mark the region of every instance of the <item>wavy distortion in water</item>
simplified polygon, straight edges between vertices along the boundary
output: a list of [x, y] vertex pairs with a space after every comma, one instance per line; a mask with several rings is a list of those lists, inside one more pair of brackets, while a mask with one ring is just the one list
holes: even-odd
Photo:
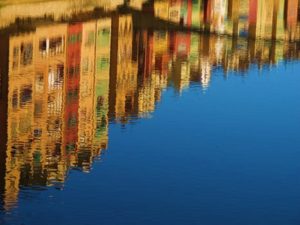
[[[0, 178], [1, 206], [8, 211], [17, 201], [20, 187], [62, 186], [70, 169], [78, 169], [88, 172], [93, 162], [108, 145], [110, 123], [120, 123], [125, 125], [133, 120], [148, 117], [162, 98], [164, 89], [170, 87], [180, 94], [182, 90], [194, 83], [200, 83], [203, 90], [209, 88], [211, 77], [215, 67], [222, 67], [225, 78], [228, 71], [239, 71], [242, 76], [254, 64], [259, 68], [275, 65], [282, 60], [300, 60], [298, 1], [261, 1], [257, 0], [243, 1], [176, 1], [137, 1], [134, 10], [126, 5], [110, 12], [105, 12], [98, 9], [91, 12], [81, 12], [80, 17], [73, 14], [67, 19], [59, 17], [50, 20], [22, 18], [6, 24], [0, 34], [0, 73], [1, 77], [0, 110], [1, 133], [0, 148]], [[206, 31], [228, 35], [209, 34], [178, 30], [189, 27], [197, 31]], [[146, 16], [145, 20], [141, 20], [141, 9]]]

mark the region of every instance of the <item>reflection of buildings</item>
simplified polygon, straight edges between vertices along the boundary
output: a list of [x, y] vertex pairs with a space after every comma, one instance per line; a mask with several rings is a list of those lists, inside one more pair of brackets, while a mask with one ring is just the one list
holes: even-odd
[[112, 17], [112, 28], [111, 51], [111, 59], [110, 82], [110, 104], [109, 106], [110, 116], [115, 118], [126, 123], [127, 117], [133, 116], [136, 111], [135, 108], [136, 102], [135, 95], [137, 87], [137, 63], [133, 61], [132, 49], [133, 35], [133, 23], [131, 15], [125, 15], [119, 16], [117, 15]]
[[173, 62], [173, 70], [171, 74], [171, 80], [176, 90], [181, 91], [189, 86], [190, 76], [190, 69], [189, 58], [191, 42], [191, 34], [189, 33], [173, 33], [170, 37], [170, 49], [172, 53], [173, 55], [174, 53]]
[[[137, 29], [131, 14], [121, 15], [115, 14], [111, 17], [101, 18], [81, 23], [61, 24], [39, 26], [31, 32], [0, 36], [0, 125], [1, 130], [0, 147], [0, 186], [1, 204], [8, 208], [17, 200], [19, 188], [23, 185], [31, 186], [60, 185], [64, 182], [68, 169], [74, 167], [89, 172], [93, 160], [108, 144], [108, 136], [109, 120], [125, 123], [133, 118], [146, 117], [155, 110], [156, 104], [161, 99], [163, 91], [169, 85], [179, 93], [194, 82], [199, 83], [206, 90], [209, 86], [216, 67], [222, 67], [226, 76], [229, 71], [245, 71], [254, 63], [260, 67], [277, 63], [282, 60], [300, 59], [298, 42], [271, 42], [241, 37], [229, 38], [224, 36], [146, 29]], [[279, 28], [284, 20], [284, 36], [297, 37], [296, 11], [294, 7], [299, 1], [287, 1], [281, 16], [277, 15], [276, 30], [272, 23], [265, 22], [266, 15], [262, 14], [249, 19], [255, 29], [252, 34], [268, 35], [274, 37], [281, 37], [282, 33]], [[238, 35], [248, 30], [245, 6], [249, 2], [241, 0], [237, 3], [227, 0], [231, 10], [226, 21]], [[213, 8], [213, 1], [184, 1], [186, 3], [192, 2], [192, 26], [195, 21], [208, 23], [208, 27], [213, 30], [223, 18], [223, 9], [220, 17], [210, 11], [200, 12], [199, 17], [193, 14], [199, 6], [200, 10]], [[178, 22], [185, 20], [181, 18], [181, 1], [173, 1], [169, 3], [169, 18], [171, 13]], [[273, 7], [269, 13], [273, 15], [278, 5], [280, 9], [282, 1], [273, 2]], [[242, 6], [236, 13], [234, 4]], [[258, 2], [257, 9], [264, 3]]]
[[225, 19], [227, 15], [227, 0], [214, 0], [214, 5], [213, 12], [212, 23], [214, 30], [220, 33], [224, 33], [225, 31]]
[[254, 38], [258, 37], [268, 39], [282, 39], [293, 40], [297, 38], [295, 35], [297, 28], [295, 25], [297, 18], [298, 7], [299, 3], [298, 0], [269, 0], [265, 1], [259, 0], [249, 0], [249, 36]]
[[[158, 0], [153, 2], [153, 6], [154, 16], [165, 20], [169, 20], [176, 23], [190, 27], [192, 24], [196, 26], [197, 26], [199, 21], [199, 17], [197, 11], [201, 8], [198, 8], [199, 4], [199, 0], [193, 0], [195, 1], [189, 0]], [[192, 15], [193, 11], [195, 13]]]
[[157, 17], [162, 19], [169, 20], [169, 2], [167, 1], [163, 1], [164, 0], [160, 1], [155, 1], [154, 4], [154, 15]]
[[[95, 112], [94, 111], [95, 121], [95, 126], [94, 141], [93, 145], [95, 146], [97, 150], [102, 149], [106, 149], [108, 142], [108, 120], [109, 98], [109, 82], [110, 60], [111, 38], [111, 19], [99, 19], [97, 22], [96, 45], [95, 66], [95, 91], [94, 96], [95, 102], [94, 106]], [[99, 153], [95, 151], [94, 155], [98, 155]]]
[[[69, 25], [64, 24], [52, 26], [38, 27], [35, 32], [22, 35], [1, 38], [1, 44], [5, 44], [1, 50], [1, 90], [0, 94], [1, 126], [0, 150], [1, 155], [0, 176], [4, 181], [0, 180], [0, 195], [4, 193], [1, 201], [5, 208], [11, 207], [17, 199], [20, 185], [31, 186], [39, 186], [52, 185], [58, 182], [63, 182], [69, 166], [78, 166], [84, 169], [89, 169], [93, 158], [99, 154], [101, 149], [106, 148], [108, 139], [107, 134], [108, 84], [110, 45], [110, 19], [101, 19], [96, 28], [96, 23], [76, 24]], [[91, 68], [83, 67], [86, 56]], [[97, 39], [90, 35], [90, 28], [94, 29]], [[98, 95], [94, 88], [89, 89], [98, 82]], [[97, 50], [98, 66], [94, 65]], [[98, 74], [98, 79], [95, 79], [95, 69]], [[99, 97], [97, 106], [96, 104], [97, 95]], [[98, 41], [97, 49], [95, 40]], [[83, 141], [82, 138], [88, 138]]]
[[65, 157], [67, 157], [74, 166], [75, 162], [74, 155], [77, 150], [78, 132], [79, 115], [78, 115], [80, 87], [81, 57], [82, 30], [82, 23], [69, 24], [67, 31], [68, 35], [67, 48], [67, 67], [65, 83], [64, 119], [63, 134], [63, 145]]
[[190, 52], [191, 40], [191, 34], [189, 33], [183, 33], [177, 32], [170, 35], [170, 48], [171, 52], [177, 56], [182, 56], [186, 57], [188, 56]]
[[249, 33], [250, 37], [257, 38], [255, 37], [265, 38], [269, 39], [273, 37], [276, 38], [280, 34], [283, 24], [283, 6], [279, 4], [284, 4], [284, 1], [278, 0], [268, 0], [264, 1], [256, 0], [251, 0], [249, 4], [250, 8], [249, 13]]
[[245, 35], [248, 26], [248, 20], [249, 4], [248, 0], [228, 0], [228, 8], [227, 15], [226, 28], [226, 32], [235, 36], [240, 35]]
[[[8, 104], [7, 135], [6, 169], [5, 180], [5, 192], [4, 201], [8, 203], [14, 203], [17, 199], [19, 189], [19, 185], [22, 175], [26, 175], [32, 168], [35, 164], [27, 163], [27, 159], [32, 162], [33, 158], [33, 153], [32, 145], [38, 145], [39, 141], [34, 141], [32, 136], [34, 127], [34, 101], [32, 98], [34, 83], [34, 61], [33, 63], [34, 52], [33, 48], [35, 40], [33, 34], [30, 34], [22, 36], [9, 38], [9, 62], [8, 100]], [[22, 167], [26, 162], [27, 166]], [[39, 153], [41, 154], [41, 150], [39, 149]]]
[[153, 31], [142, 30], [137, 32], [136, 31], [135, 38], [136, 36], [135, 44], [133, 49], [134, 53], [134, 60], [138, 62], [138, 71], [139, 77], [143, 78], [148, 76], [152, 71], [153, 67], [152, 65], [153, 51], [154, 40], [153, 39]]
[[78, 159], [77, 166], [81, 167], [84, 169], [90, 165], [92, 160], [92, 152], [88, 150], [93, 149], [93, 144], [95, 125], [94, 121], [95, 121], [95, 79], [95, 49], [96, 43], [97, 25], [95, 20], [93, 20], [82, 24], [82, 36], [80, 56], [81, 57], [80, 66], [79, 98], [78, 117], [78, 139], [77, 143], [78, 151]]
[[137, 94], [138, 94], [137, 104], [138, 106], [138, 116], [140, 117], [144, 117], [149, 116], [147, 115], [155, 110], [156, 96], [156, 84], [155, 75], [153, 74], [151, 74], [143, 80], [143, 85], [140, 86]]
[[297, 30], [297, 19], [299, 15], [298, 11], [299, 7], [299, 0], [214, 0], [172, 0], [168, 1], [158, 0], [153, 3], [154, 15], [162, 19], [171, 21], [188, 27], [190, 26], [212, 32], [220, 33], [224, 33], [237, 36], [247, 36], [254, 38], [292, 40], [299, 39], [299, 27]]
[[[47, 163], [52, 170], [48, 170], [47, 181], [52, 180], [64, 181], [65, 168], [55, 162], [55, 156], [51, 153], [53, 149], [57, 149], [58, 153], [61, 149], [60, 144], [62, 140], [61, 134], [63, 121], [63, 97], [64, 79], [66, 60], [66, 50], [67, 28], [66, 23], [59, 26], [50, 26], [36, 29], [35, 37], [36, 41], [34, 46], [36, 59], [35, 62], [35, 81], [34, 86], [35, 96], [34, 107], [35, 127], [34, 134], [43, 144], [41, 148], [42, 149], [42, 157], [44, 160], [49, 159]], [[46, 162], [41, 162], [42, 164]]]
[[168, 8], [169, 14], [169, 20], [176, 23], [180, 23], [181, 19], [181, 1], [179, 0], [172, 0], [174, 1], [170, 1], [169, 6], [169, 10]]
[[170, 40], [169, 42], [170, 37], [168, 32], [164, 31], [155, 31], [153, 35], [153, 58], [156, 72], [157, 71], [159, 71], [160, 74], [167, 75], [168, 71], [169, 57], [169, 51], [170, 45], [169, 47]]
[[285, 7], [284, 11], [285, 17], [285, 27], [287, 31], [287, 39], [294, 40], [300, 40], [300, 34], [299, 25], [297, 28], [297, 22], [300, 20], [300, 1], [298, 0], [290, 0], [286, 2], [285, 3]]
[[[51, 179], [64, 180], [59, 175], [60, 171], [56, 164], [54, 163], [50, 149], [60, 143], [59, 132], [60, 132], [59, 121], [61, 117], [62, 107], [62, 91], [65, 51], [66, 25], [60, 25], [54, 27], [40, 28], [36, 30], [36, 33], [31, 33], [19, 36], [13, 36], [9, 38], [9, 52], [8, 57], [9, 61], [8, 78], [7, 84], [8, 84], [7, 114], [7, 139], [6, 150], [5, 197], [4, 197], [7, 207], [17, 199], [19, 185], [47, 185]], [[52, 176], [54, 169], [56, 175]], [[57, 125], [51, 124], [52, 120]]]
[[[167, 61], [160, 60], [164, 58], [168, 59], [168, 54], [162, 55], [159, 53], [167, 52], [168, 48], [166, 47], [168, 42], [167, 37], [168, 37], [166, 32], [162, 32], [162, 35], [158, 32], [143, 30], [137, 32], [135, 36], [138, 38], [135, 41], [135, 45], [133, 50], [135, 54], [134, 58], [138, 63], [138, 79], [137, 102], [137, 107], [138, 117], [146, 117], [155, 110], [155, 106], [156, 102], [160, 100], [161, 89], [165, 87], [162, 86], [161, 79], [164, 75], [157, 73], [159, 71], [163, 73], [163, 69], [167, 74], [167, 67], [161, 63], [166, 63], [167, 66], [169, 61], [165, 60]], [[155, 49], [152, 47], [156, 46]]]

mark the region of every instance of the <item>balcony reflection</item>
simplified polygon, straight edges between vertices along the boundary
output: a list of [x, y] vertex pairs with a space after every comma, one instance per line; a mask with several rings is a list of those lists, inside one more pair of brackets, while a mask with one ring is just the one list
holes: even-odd
[[[1, 34], [0, 39], [0, 120], [1, 124], [0, 153], [0, 179], [1, 205], [6, 210], [12, 208], [17, 201], [20, 187], [49, 186], [61, 187], [70, 169], [78, 169], [89, 173], [93, 162], [108, 146], [110, 123], [120, 123], [125, 125], [132, 120], [149, 117], [162, 97], [164, 89], [171, 87], [179, 94], [193, 84], [199, 84], [204, 90], [209, 88], [214, 68], [221, 67], [226, 78], [228, 71], [246, 72], [252, 64], [260, 68], [266, 65], [273, 65], [284, 60], [299, 60], [300, 56], [298, 12], [298, 1], [261, 1], [257, 0], [243, 1], [191, 1], [150, 1], [142, 5], [139, 1], [130, 3], [138, 5], [141, 10], [152, 13], [157, 18], [188, 26], [202, 28], [211, 32], [222, 33], [231, 35], [202, 34], [190, 32], [180, 32], [175, 30], [156, 29], [152, 26], [141, 28], [139, 18], [133, 13], [126, 13], [115, 12], [105, 16], [79, 21], [64, 22], [38, 23], [23, 32], [17, 32], [13, 29]], [[263, 7], [269, 10], [259, 10]]]

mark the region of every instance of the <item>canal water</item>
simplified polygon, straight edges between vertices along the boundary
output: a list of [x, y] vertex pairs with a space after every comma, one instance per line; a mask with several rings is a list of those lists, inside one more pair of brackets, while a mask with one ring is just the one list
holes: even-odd
[[[34, 17], [14, 18], [15, 22], [3, 25], [0, 32], [0, 225], [69, 225], [115, 224], [146, 225], [159, 224], [250, 225], [296, 225], [300, 223], [300, 137], [300, 64], [299, 19], [291, 6], [295, 1], [286, 1], [282, 28], [279, 21], [270, 25], [261, 19], [254, 20], [249, 13], [249, 19], [242, 15], [254, 9], [240, 0], [241, 16], [236, 21], [230, 8], [232, 1], [221, 1], [218, 8], [202, 4], [204, 17], [189, 17], [189, 1], [180, 9], [185, 13], [179, 20], [160, 14], [158, 9], [167, 7], [164, 2], [156, 1], [143, 2], [143, 8], [130, 8], [126, 5], [106, 13], [98, 8], [91, 12], [85, 11], [69, 17]], [[208, 23], [206, 7], [215, 12]], [[144, 21], [138, 20], [142, 10], [149, 17]], [[268, 4], [278, 10], [276, 1], [268, 0]], [[225, 2], [227, 9], [222, 15], [221, 5]], [[266, 19], [270, 9], [263, 8], [267, 13], [260, 15]], [[154, 15], [147, 14], [153, 3]], [[263, 2], [258, 1], [256, 7], [266, 7]]]

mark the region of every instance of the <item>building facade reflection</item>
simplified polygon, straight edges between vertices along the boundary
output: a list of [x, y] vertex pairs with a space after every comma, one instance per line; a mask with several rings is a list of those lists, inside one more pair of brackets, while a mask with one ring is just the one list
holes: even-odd
[[[226, 77], [229, 71], [247, 71], [253, 63], [260, 68], [269, 65], [273, 65], [285, 60], [300, 59], [299, 42], [290, 40], [299, 40], [299, 22], [298, 1], [267, 0], [231, 1], [183, 1], [172, 1], [149, 1], [147, 7], [152, 4], [153, 12], [157, 17], [187, 26], [198, 26], [215, 33], [229, 32], [235, 36], [221, 36], [214, 34], [203, 34], [152, 29], [153, 27], [141, 29], [135, 24], [140, 23], [133, 13], [117, 13], [97, 18], [74, 22], [51, 23], [44, 25], [38, 25], [26, 32], [8, 32], [0, 35], [0, 121], [1, 125], [0, 150], [0, 203], [3, 208], [10, 209], [17, 202], [20, 186], [62, 186], [70, 169], [75, 168], [89, 173], [93, 162], [107, 148], [109, 140], [109, 123], [120, 123], [125, 125], [132, 120], [149, 117], [163, 97], [163, 91], [170, 86], [179, 94], [193, 83], [198, 83], [204, 91], [209, 88], [214, 68], [221, 67]], [[145, 10], [145, 6], [136, 1], [132, 3], [136, 10]], [[263, 40], [262, 38], [281, 40], [280, 42]], [[262, 12], [261, 8], [267, 6], [268, 10]]]

